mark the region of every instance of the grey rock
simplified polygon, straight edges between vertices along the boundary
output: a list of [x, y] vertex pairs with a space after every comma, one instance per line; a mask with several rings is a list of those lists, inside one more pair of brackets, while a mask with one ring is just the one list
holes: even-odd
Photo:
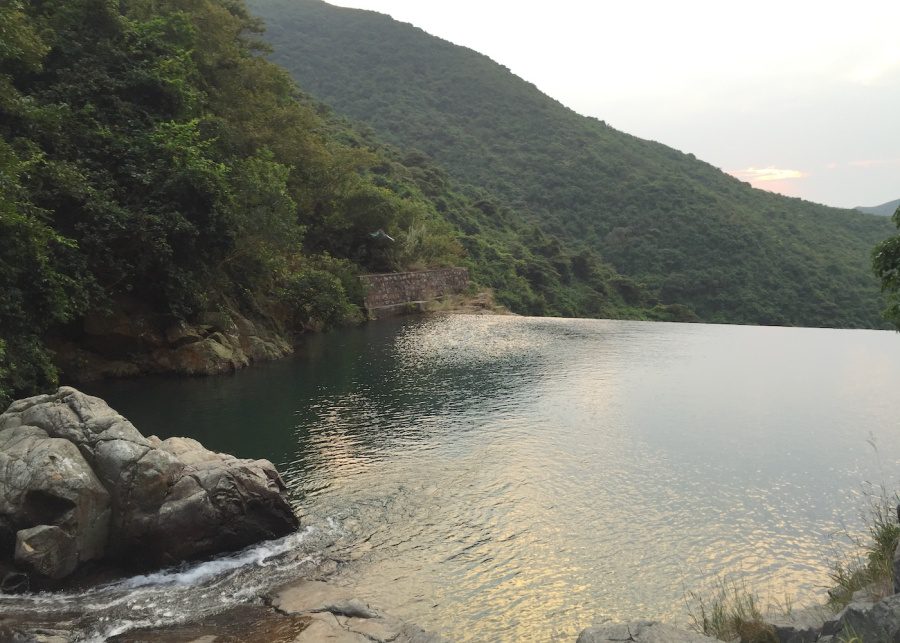
[[335, 615], [358, 619], [373, 619], [379, 617], [378, 613], [373, 610], [365, 603], [358, 599], [352, 598], [345, 601], [341, 601], [328, 605], [325, 609]]
[[[106, 546], [111, 510], [111, 497], [77, 446], [68, 440], [50, 436], [47, 431], [36, 426], [22, 425], [22, 418], [32, 418], [31, 407], [14, 404], [9, 411], [0, 416], [0, 541], [5, 549], [0, 559], [13, 560], [22, 567], [51, 578], [63, 578], [81, 563], [102, 557]], [[53, 414], [45, 424], [50, 428], [59, 414]]]
[[79, 561], [79, 552], [76, 546], [75, 538], [69, 533], [58, 526], [40, 525], [27, 529], [20, 530], [17, 534], [15, 553], [15, 563], [49, 578], [58, 579], [69, 575], [77, 568]]
[[358, 598], [353, 598], [351, 590], [320, 581], [302, 580], [273, 591], [267, 598], [272, 607], [284, 614], [310, 617], [311, 625], [294, 641], [314, 641], [329, 640], [354, 642], [439, 643], [445, 641], [442, 637], [384, 614]]
[[851, 635], [866, 643], [870, 641], [887, 643], [900, 642], [900, 595], [894, 594], [874, 603], [866, 601], [850, 603], [835, 617], [823, 625], [822, 632], [824, 636], [834, 636], [839, 639], [843, 636]]
[[824, 606], [817, 606], [804, 609], [794, 610], [789, 614], [766, 620], [772, 627], [780, 643], [812, 643], [817, 641], [823, 626], [832, 616], [831, 612]]
[[702, 635], [659, 622], [639, 620], [626, 623], [598, 625], [581, 631], [576, 643], [618, 643], [623, 642], [646, 643], [712, 643], [717, 640]]
[[265, 460], [247, 460], [208, 451], [194, 439], [143, 437], [132, 424], [99, 399], [64, 386], [54, 393], [15, 402], [0, 417], [0, 561], [14, 559], [18, 565], [50, 578], [63, 578], [85, 561], [103, 558], [155, 566], [241, 548], [263, 539], [279, 537], [297, 528], [298, 522], [284, 496], [285, 486], [273, 465]]

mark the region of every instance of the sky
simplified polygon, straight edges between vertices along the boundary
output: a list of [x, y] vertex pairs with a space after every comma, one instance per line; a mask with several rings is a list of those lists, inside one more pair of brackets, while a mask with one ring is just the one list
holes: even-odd
[[729, 0], [559, 0], [540, 2], [508, 0], [328, 0], [331, 4], [374, 10], [413, 24], [434, 35], [484, 53], [575, 111], [604, 120], [611, 126], [637, 136], [661, 142], [698, 157], [760, 188], [835, 206], [877, 205], [900, 197], [900, 0], [817, 0], [756, 0], [752, 3]]

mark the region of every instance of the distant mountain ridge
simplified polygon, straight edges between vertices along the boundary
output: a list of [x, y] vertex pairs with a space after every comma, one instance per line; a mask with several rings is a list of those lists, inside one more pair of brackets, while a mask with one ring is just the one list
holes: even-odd
[[892, 201], [875, 206], [865, 207], [867, 206], [857, 206], [855, 209], [861, 212], [881, 216], [892, 216], [896, 210], [900, 207], [900, 198]]
[[754, 189], [691, 155], [619, 132], [599, 120], [580, 116], [483, 55], [432, 36], [419, 29], [373, 12], [338, 8], [317, 0], [251, 0], [248, 5], [266, 21], [274, 60], [288, 69], [303, 88], [348, 117], [368, 123], [377, 135], [402, 148], [421, 150], [459, 181], [500, 196], [520, 220], [537, 226], [566, 251], [593, 250], [664, 304], [686, 304], [705, 321], [741, 323], [852, 327], [882, 327], [880, 290], [870, 268], [871, 247], [893, 232], [889, 221], [861, 213], [818, 205]]

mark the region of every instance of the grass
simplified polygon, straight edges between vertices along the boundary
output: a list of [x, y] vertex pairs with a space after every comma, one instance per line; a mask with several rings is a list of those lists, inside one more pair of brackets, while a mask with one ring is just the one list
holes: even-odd
[[900, 525], [897, 520], [896, 509], [900, 497], [896, 494], [890, 495], [882, 483], [875, 493], [867, 493], [869, 508], [866, 524], [865, 536], [859, 537], [847, 536], [856, 547], [858, 553], [851, 560], [834, 563], [830, 577], [834, 586], [828, 590], [829, 605], [837, 612], [850, 602], [854, 593], [862, 589], [868, 589], [876, 599], [893, 592], [893, 560], [894, 552], [900, 539]]
[[[830, 577], [833, 584], [828, 590], [828, 606], [836, 613], [849, 603], [856, 592], [865, 588], [871, 599], [877, 600], [893, 593], [893, 566], [894, 554], [900, 540], [900, 506], [900, 495], [889, 493], [884, 482], [877, 485], [868, 483], [864, 490], [867, 506], [864, 531], [858, 536], [847, 532], [842, 535], [854, 546], [856, 553], [850, 558], [834, 563]], [[710, 598], [691, 592], [686, 593], [688, 615], [693, 629], [704, 635], [724, 641], [738, 640], [742, 643], [777, 643], [778, 639], [771, 625], [766, 622], [766, 618], [780, 613], [790, 615], [792, 606], [789, 600], [782, 603], [769, 601], [764, 607], [758, 594], [748, 589], [743, 581], [728, 578], [718, 581], [715, 594]], [[842, 643], [867, 643], [854, 631], [846, 628], [836, 639]], [[878, 451], [873, 438], [868, 441], [878, 457]]]
[[738, 639], [743, 643], [779, 643], [773, 627], [766, 622], [764, 614], [773, 612], [773, 606], [780, 611], [790, 613], [791, 603], [786, 600], [783, 604], [769, 605], [763, 610], [762, 601], [757, 593], [749, 590], [743, 582], [730, 578], [718, 580], [716, 594], [710, 599], [691, 592], [687, 593], [688, 603], [688, 613], [693, 629], [704, 635], [724, 641], [733, 641]]
[[846, 537], [855, 547], [857, 553], [850, 559], [834, 563], [830, 576], [833, 585], [828, 591], [830, 606], [836, 613], [851, 601], [854, 593], [862, 589], [867, 589], [873, 598], [880, 598], [893, 593], [893, 557], [900, 538], [900, 525], [898, 519], [900, 496], [888, 492], [884, 479], [882, 463], [874, 435], [866, 440], [873, 450], [882, 482], [877, 485], [869, 483], [863, 490], [869, 508], [864, 519], [866, 528], [863, 536], [854, 536], [848, 533]]

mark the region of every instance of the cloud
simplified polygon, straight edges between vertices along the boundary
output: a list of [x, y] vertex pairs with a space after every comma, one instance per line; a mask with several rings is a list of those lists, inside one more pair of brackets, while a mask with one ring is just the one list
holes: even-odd
[[752, 167], [741, 170], [728, 171], [728, 173], [741, 180], [749, 182], [754, 185], [760, 183], [777, 182], [793, 179], [800, 179], [808, 177], [808, 173], [799, 170], [770, 167], [758, 168]]

